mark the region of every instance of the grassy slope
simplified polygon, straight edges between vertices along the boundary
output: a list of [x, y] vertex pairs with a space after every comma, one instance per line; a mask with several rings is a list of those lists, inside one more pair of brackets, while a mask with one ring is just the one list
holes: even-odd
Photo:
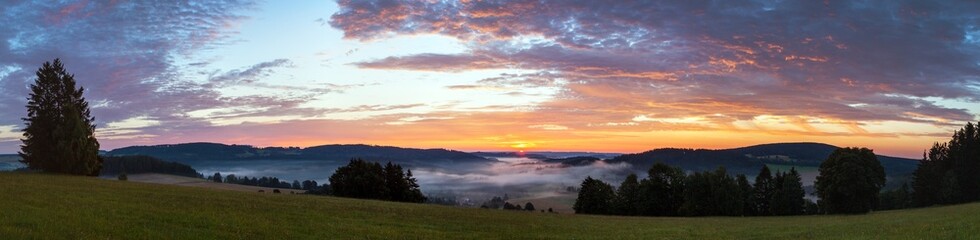
[[980, 231], [980, 204], [885, 212], [856, 216], [816, 216], [749, 218], [647, 218], [567, 215], [459, 208], [299, 195], [277, 195], [118, 181], [102, 179], [51, 175], [0, 173], [0, 234], [4, 239], [37, 238], [73, 239], [82, 238], [182, 238], [247, 238], [393, 238], [558, 238], [562, 239], [583, 238], [658, 238], [733, 239], [776, 238], [781, 239], [816, 238], [961, 239], [975, 237]]

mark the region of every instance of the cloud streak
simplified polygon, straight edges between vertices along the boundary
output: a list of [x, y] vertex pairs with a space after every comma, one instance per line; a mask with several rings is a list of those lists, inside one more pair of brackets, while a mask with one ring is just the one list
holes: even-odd
[[[712, 120], [721, 125], [765, 115], [815, 117], [833, 119], [852, 126], [869, 121], [919, 122], [945, 126], [975, 119], [976, 115], [964, 109], [943, 105], [940, 100], [980, 102], [980, 91], [975, 86], [980, 85], [980, 45], [967, 34], [980, 23], [976, 15], [964, 10], [980, 7], [970, 2], [925, 2], [824, 3], [808, 1], [787, 1], [778, 3], [713, 1], [616, 3], [591, 1], [339, 1], [342, 9], [331, 18], [331, 26], [344, 30], [346, 38], [364, 40], [416, 34], [440, 34], [454, 37], [469, 43], [470, 52], [456, 55], [416, 54], [356, 63], [361, 68], [439, 71], [459, 71], [495, 68], [549, 72], [548, 78], [566, 81], [559, 97], [537, 109], [545, 114], [561, 111], [596, 112], [592, 109], [613, 109], [665, 118], [716, 115], [726, 116]], [[451, 89], [480, 89], [479, 85], [457, 85]], [[609, 122], [621, 121], [622, 117], [607, 114]]]

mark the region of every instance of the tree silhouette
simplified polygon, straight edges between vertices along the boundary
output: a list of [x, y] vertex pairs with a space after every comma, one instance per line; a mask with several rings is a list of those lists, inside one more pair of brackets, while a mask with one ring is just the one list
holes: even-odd
[[925, 154], [914, 174], [913, 191], [913, 198], [916, 205], [921, 206], [927, 206], [937, 204], [949, 204], [976, 201], [980, 200], [980, 132], [978, 128], [979, 124], [967, 123], [964, 127], [956, 131], [947, 143], [935, 143]]
[[879, 192], [885, 183], [885, 175], [884, 170], [873, 151], [866, 148], [841, 148], [836, 150], [821, 164], [816, 182], [817, 195], [821, 198], [819, 203], [827, 213], [865, 213], [875, 208], [878, 203]]
[[583, 182], [577, 198], [573, 207], [576, 213], [581, 214], [612, 214], [612, 201], [615, 197], [615, 193], [612, 186], [602, 181], [587, 177]]
[[755, 182], [753, 188], [753, 198], [752, 202], [754, 205], [752, 215], [764, 216], [771, 215], [771, 203], [773, 194], [776, 188], [774, 181], [769, 168], [764, 164], [760, 171], [759, 175], [756, 176]]
[[640, 185], [636, 175], [630, 173], [617, 190], [616, 198], [614, 204], [616, 214], [623, 215], [635, 215], [639, 214], [639, 207], [641, 198]]
[[24, 130], [20, 154], [22, 161], [29, 169], [60, 173], [80, 175], [97, 176], [101, 169], [102, 159], [98, 156], [99, 144], [94, 135], [95, 125], [87, 102], [83, 96], [84, 88], [76, 88], [76, 83], [73, 75], [67, 72], [59, 59], [55, 59], [53, 63], [45, 62], [37, 72], [35, 83], [30, 86], [31, 90], [26, 107], [28, 112], [27, 117], [23, 119], [26, 126]]
[[798, 172], [793, 168], [791, 168], [790, 172], [785, 174], [777, 173], [778, 179], [776, 182], [778, 187], [772, 198], [771, 206], [772, 214], [775, 215], [799, 215], [803, 213], [805, 204], [804, 200], [805, 192], [803, 188], [801, 178]]
[[678, 215], [678, 210], [684, 201], [683, 195], [685, 187], [685, 181], [686, 177], [682, 169], [674, 167], [658, 162], [651, 167], [648, 178], [642, 180], [640, 184], [641, 192], [640, 209], [641, 215], [654, 216], [673, 216]]

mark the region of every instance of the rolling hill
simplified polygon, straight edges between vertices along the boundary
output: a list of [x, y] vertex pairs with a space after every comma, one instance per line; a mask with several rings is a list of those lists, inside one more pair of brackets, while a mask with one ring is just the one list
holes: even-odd
[[[635, 154], [625, 154], [605, 161], [612, 163], [626, 162], [641, 170], [649, 169], [655, 162], [661, 162], [690, 171], [706, 171], [713, 170], [719, 166], [725, 166], [729, 172], [756, 175], [763, 164], [771, 164], [810, 167], [818, 166], [838, 147], [831, 145], [819, 143], [774, 143], [737, 148], [716, 150], [698, 149], [685, 149], [671, 148], [657, 149]], [[900, 178], [910, 175], [917, 168], [918, 160], [878, 155], [878, 158], [889, 177]]]
[[0, 173], [0, 219], [0, 235], [7, 239], [349, 239], [529, 239], [861, 239], [974, 239], [980, 231], [980, 203], [907, 210], [877, 212], [865, 215], [842, 216], [838, 215], [778, 217], [704, 217], [700, 218], [596, 216], [461, 208], [304, 195], [259, 193], [119, 181], [86, 177], [40, 174]]
[[397, 163], [419, 165], [465, 163], [479, 163], [492, 162], [493, 160], [463, 152], [443, 149], [417, 149], [357, 144], [351, 145], [324, 145], [305, 148], [289, 147], [273, 147], [259, 148], [247, 145], [228, 145], [216, 143], [185, 143], [177, 144], [146, 146], [135, 146], [120, 148], [107, 152], [106, 156], [146, 155], [165, 160], [189, 164], [198, 161], [232, 161], [255, 160], [319, 160], [346, 161], [352, 158], [361, 158], [372, 161], [383, 162], [391, 161]]

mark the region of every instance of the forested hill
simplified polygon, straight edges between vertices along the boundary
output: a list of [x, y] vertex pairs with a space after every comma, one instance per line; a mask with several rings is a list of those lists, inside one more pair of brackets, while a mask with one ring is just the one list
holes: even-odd
[[[743, 173], [750, 175], [756, 174], [763, 164], [779, 164], [801, 166], [818, 166], [838, 147], [831, 145], [819, 143], [776, 143], [729, 149], [714, 150], [700, 149], [685, 149], [671, 148], [657, 149], [635, 154], [625, 154], [606, 161], [612, 163], [627, 162], [640, 169], [647, 169], [655, 163], [660, 162], [679, 167], [688, 171], [708, 171], [724, 165], [730, 172]], [[889, 176], [901, 176], [911, 174], [917, 166], [917, 160], [878, 155], [879, 160]]]
[[411, 162], [420, 163], [478, 163], [494, 161], [489, 159], [463, 152], [443, 149], [418, 149], [383, 146], [361, 145], [325, 145], [305, 148], [289, 147], [273, 147], [259, 148], [247, 145], [228, 145], [216, 143], [186, 143], [150, 146], [134, 146], [121, 148], [110, 151], [105, 155], [112, 156], [145, 155], [166, 160], [187, 163], [198, 161], [258, 160], [324, 160], [345, 161], [355, 157], [373, 161]]

